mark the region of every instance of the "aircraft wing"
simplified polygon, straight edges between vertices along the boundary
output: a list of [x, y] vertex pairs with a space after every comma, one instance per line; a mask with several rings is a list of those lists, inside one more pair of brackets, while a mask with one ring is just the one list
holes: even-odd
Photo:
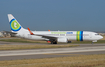
[[57, 37], [52, 36], [40, 35], [41, 36], [44, 38], [51, 39], [57, 39]]
[[52, 39], [57, 39], [57, 37], [46, 35], [35, 34], [31, 32], [32, 31], [28, 28], [27, 28], [31, 35], [42, 36], [43, 38]]

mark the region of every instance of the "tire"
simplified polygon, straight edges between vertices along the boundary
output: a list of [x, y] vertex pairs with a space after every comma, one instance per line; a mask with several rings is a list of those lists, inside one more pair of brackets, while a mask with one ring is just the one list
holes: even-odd
[[57, 41], [51, 41], [51, 44], [57, 44]]

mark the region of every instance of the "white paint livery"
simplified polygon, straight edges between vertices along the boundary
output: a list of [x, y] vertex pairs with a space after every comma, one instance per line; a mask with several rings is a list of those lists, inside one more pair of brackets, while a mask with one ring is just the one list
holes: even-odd
[[33, 31], [31, 32], [29, 28], [28, 30], [23, 28], [18, 22], [12, 15], [13, 14], [8, 14], [8, 18], [10, 23], [11, 31], [14, 33], [16, 33], [15, 36], [29, 39], [37, 40], [41, 40], [50, 41], [52, 45], [53, 44], [57, 44], [57, 42], [66, 42], [66, 43], [73, 40], [82, 41], [87, 41], [98, 42], [96, 41], [103, 38], [103, 37], [97, 33], [88, 31]]

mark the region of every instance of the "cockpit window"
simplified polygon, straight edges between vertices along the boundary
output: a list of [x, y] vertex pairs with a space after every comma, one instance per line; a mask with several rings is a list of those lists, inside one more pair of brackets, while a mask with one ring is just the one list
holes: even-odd
[[94, 35], [98, 35], [100, 34], [96, 34]]

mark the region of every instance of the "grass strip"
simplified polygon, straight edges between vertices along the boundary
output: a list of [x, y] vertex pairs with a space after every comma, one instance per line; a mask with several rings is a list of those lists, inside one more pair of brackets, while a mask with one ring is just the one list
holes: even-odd
[[27, 49], [35, 49], [48, 48], [59, 48], [72, 47], [76, 47], [80, 45], [73, 45], [67, 44], [69, 45], [0, 45], [0, 50], [14, 50]]
[[36, 59], [31, 59], [17, 60], [4, 61], [0, 61], [0, 67], [105, 67], [105, 54], [100, 54], [102, 55], [83, 55], [71, 57], [65, 57], [51, 58]]
[[27, 43], [46, 43], [46, 41], [37, 41], [24, 39], [19, 38], [21, 39], [0, 39], [0, 41], [9, 42], [14, 42]]

